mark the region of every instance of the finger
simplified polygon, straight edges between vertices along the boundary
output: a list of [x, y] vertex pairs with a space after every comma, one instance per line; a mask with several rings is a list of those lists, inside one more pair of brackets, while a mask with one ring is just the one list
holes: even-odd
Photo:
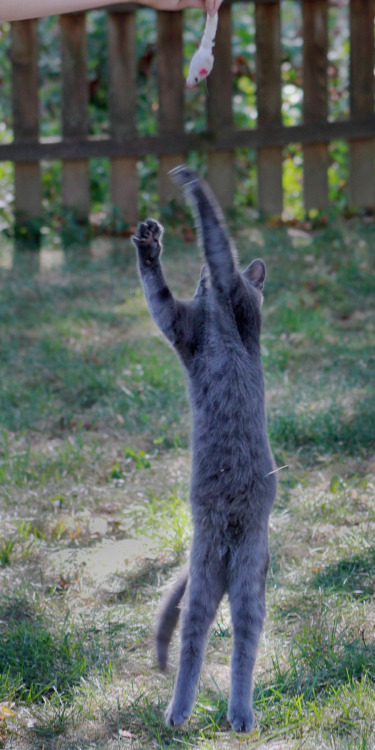
[[206, 9], [208, 14], [212, 16], [213, 15], [218, 12], [219, 9], [223, 1], [224, 0], [206, 0], [205, 3]]
[[180, 9], [187, 8], [197, 8], [201, 10], [206, 10], [205, 1], [206, 0], [179, 0], [179, 2], [178, 6]]

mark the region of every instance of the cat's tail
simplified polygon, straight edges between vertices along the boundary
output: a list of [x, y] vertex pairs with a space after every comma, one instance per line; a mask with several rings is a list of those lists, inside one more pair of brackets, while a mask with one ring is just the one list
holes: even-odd
[[156, 650], [159, 667], [162, 671], [166, 671], [169, 645], [180, 616], [180, 603], [184, 594], [188, 582], [189, 570], [187, 565], [180, 574], [172, 587], [167, 593], [162, 602], [156, 625]]
[[237, 269], [237, 263], [236, 252], [227, 230], [222, 212], [208, 184], [192, 169], [184, 164], [170, 171], [170, 177], [184, 192], [192, 206], [197, 223], [213, 286], [223, 291], [228, 290], [232, 283], [233, 277]]

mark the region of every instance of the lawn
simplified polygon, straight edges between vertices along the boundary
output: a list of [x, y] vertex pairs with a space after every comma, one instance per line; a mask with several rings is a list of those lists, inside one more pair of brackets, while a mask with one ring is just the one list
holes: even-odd
[[[163, 712], [172, 690], [174, 671], [161, 676], [156, 668], [152, 639], [153, 621], [162, 592], [187, 557], [191, 533], [189, 513], [189, 413], [183, 376], [177, 359], [150, 319], [142, 293], [130, 240], [94, 240], [91, 257], [43, 247], [40, 268], [21, 256], [13, 261], [7, 245], [0, 252], [0, 505], [1, 521], [0, 554], [0, 743], [3, 748], [85, 750], [89, 748], [268, 748], [272, 750], [332, 748], [375, 748], [375, 260], [375, 223], [357, 219], [307, 231], [299, 227], [274, 227], [255, 221], [244, 210], [231, 221], [242, 262], [261, 256], [267, 265], [262, 337], [270, 440], [278, 466], [288, 465], [279, 474], [279, 491], [270, 522], [271, 567], [267, 591], [267, 618], [260, 645], [255, 678], [255, 728], [249, 736], [234, 735], [226, 721], [231, 644], [229, 610], [225, 601], [211, 630], [194, 713], [186, 727], [172, 731], [163, 725]], [[164, 263], [172, 288], [181, 296], [193, 294], [201, 260], [191, 236], [191, 222], [166, 231]], [[178, 639], [171, 650], [174, 666], [178, 658]]]

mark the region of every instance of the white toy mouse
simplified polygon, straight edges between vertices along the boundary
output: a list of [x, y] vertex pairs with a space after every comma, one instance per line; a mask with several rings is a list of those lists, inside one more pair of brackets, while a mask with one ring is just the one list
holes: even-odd
[[207, 15], [206, 24], [200, 45], [192, 57], [189, 68], [187, 79], [187, 86], [191, 88], [197, 85], [209, 75], [213, 67], [214, 59], [212, 51], [214, 44], [218, 21], [218, 12], [211, 16]]

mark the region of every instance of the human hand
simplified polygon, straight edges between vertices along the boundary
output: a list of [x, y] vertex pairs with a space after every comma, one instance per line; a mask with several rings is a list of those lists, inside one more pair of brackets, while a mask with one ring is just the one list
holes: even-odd
[[176, 11], [191, 7], [199, 9], [206, 12], [212, 16], [217, 12], [223, 0], [137, 0], [138, 3], [151, 7], [157, 10], [161, 10]]
[[211, 16], [218, 12], [219, 8], [223, 1], [224, 0], [205, 0], [205, 9], [207, 13]]
[[179, 11], [189, 7], [197, 8], [205, 12], [205, 0], [136, 0], [139, 4], [147, 6], [159, 11]]
[[[0, 0], [0, 22], [5, 21], [13, 21], [33, 18], [56, 14], [84, 11], [89, 9], [107, 6], [113, 3], [113, 0]], [[149, 6], [157, 10], [161, 10], [178, 11], [188, 7], [197, 8], [213, 16], [220, 6], [222, 0], [135, 0], [140, 4]]]

